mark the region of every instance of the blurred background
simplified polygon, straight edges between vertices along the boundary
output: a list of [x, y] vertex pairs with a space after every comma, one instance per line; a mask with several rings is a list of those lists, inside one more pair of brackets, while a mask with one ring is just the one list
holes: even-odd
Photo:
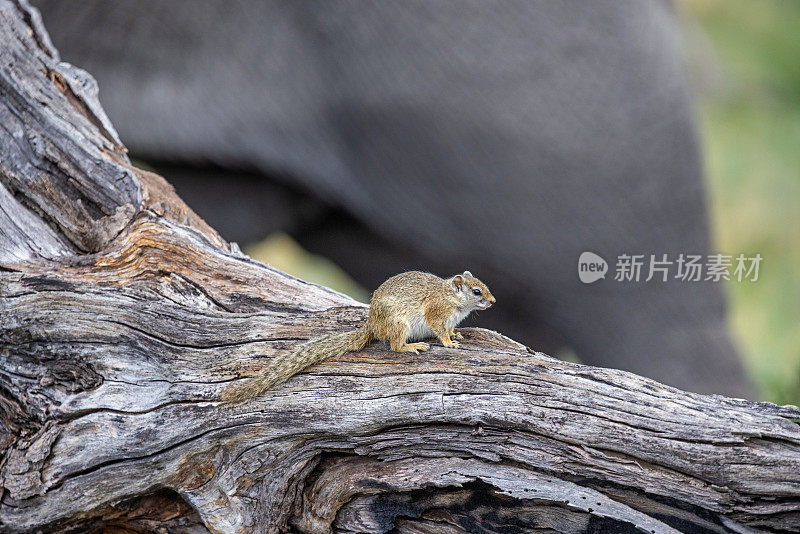
[[[756, 284], [726, 282], [729, 324], [761, 399], [781, 404], [800, 404], [800, 3], [790, 0], [679, 0], [677, 5], [684, 36], [690, 79], [697, 98], [697, 110], [706, 179], [708, 183], [713, 236], [716, 250], [728, 254], [760, 252], [765, 258], [760, 279]], [[246, 247], [247, 253], [296, 276], [334, 288], [366, 303], [370, 293], [329, 260], [308, 253], [286, 234], [279, 232]], [[575, 355], [566, 354], [567, 358], [579, 361]]]
[[[252, 256], [302, 278], [330, 286], [366, 303], [377, 283], [398, 271], [415, 268], [447, 275], [469, 268], [493, 289], [499, 305], [470, 324], [492, 327], [533, 347], [570, 360], [627, 369], [690, 390], [753, 397], [780, 403], [800, 403], [800, 150], [800, 3], [790, 0], [664, 0], [406, 4], [346, 3], [85, 1], [79, 9], [65, 2], [38, 0], [45, 23], [64, 59], [86, 69], [99, 80], [101, 101], [137, 162], [164, 175], [193, 209]], [[758, 282], [622, 284], [607, 280], [588, 286], [578, 283], [574, 264], [583, 250], [598, 252], [611, 263], [619, 253], [719, 253], [764, 257]]]
[[729, 299], [729, 323], [761, 398], [778, 403], [800, 403], [800, 207], [800, 3], [790, 0], [679, 0], [678, 5], [692, 82], [697, 96], [697, 108], [709, 195], [715, 248], [723, 253], [760, 252], [765, 257], [761, 279], [755, 284], [729, 282], [724, 285]]

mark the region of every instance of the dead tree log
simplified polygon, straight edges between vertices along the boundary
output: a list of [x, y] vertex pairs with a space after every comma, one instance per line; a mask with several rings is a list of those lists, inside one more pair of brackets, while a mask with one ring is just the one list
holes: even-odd
[[6, 532], [102, 530], [176, 532], [476, 532], [687, 531], [732, 532], [800, 530], [800, 433], [798, 408], [686, 393], [628, 373], [560, 362], [485, 329], [468, 330], [461, 350], [436, 347], [423, 355], [395, 354], [380, 345], [314, 367], [272, 391], [241, 406], [224, 406], [214, 400], [228, 383], [257, 373], [269, 360], [308, 338], [349, 328], [365, 318], [365, 307], [331, 290], [298, 280], [242, 255], [191, 212], [160, 177], [132, 167], [123, 146], [98, 103], [95, 83], [87, 73], [61, 62], [35, 12], [22, 0], [0, 2], [0, 294], [0, 530]]

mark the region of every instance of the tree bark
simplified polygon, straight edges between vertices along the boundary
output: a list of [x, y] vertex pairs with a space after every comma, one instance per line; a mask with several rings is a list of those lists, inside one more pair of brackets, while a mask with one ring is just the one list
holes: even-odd
[[423, 355], [396, 354], [381, 344], [320, 364], [241, 406], [226, 406], [216, 400], [229, 383], [256, 374], [268, 361], [309, 338], [354, 327], [365, 319], [367, 307], [331, 290], [299, 280], [245, 256], [196, 216], [161, 177], [134, 167], [97, 99], [97, 86], [87, 73], [60, 61], [34, 9], [23, 0], [0, 0], [0, 289], [0, 529], [5, 532], [114, 530], [124, 532], [371, 532], [440, 533], [480, 532], [685, 531], [731, 532], [800, 531], [800, 408], [683, 392], [629, 373], [560, 362], [491, 331], [469, 328], [460, 350], [435, 346]]

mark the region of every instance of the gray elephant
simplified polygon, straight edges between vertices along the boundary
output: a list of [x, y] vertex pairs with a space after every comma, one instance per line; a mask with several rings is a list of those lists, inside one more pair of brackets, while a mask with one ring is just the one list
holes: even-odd
[[491, 285], [499, 304], [479, 322], [549, 353], [569, 347], [585, 363], [625, 369], [689, 390], [747, 396], [752, 394], [726, 328], [724, 299], [718, 283], [680, 281], [616, 282], [611, 275], [590, 285], [579, 281], [576, 262], [583, 251], [592, 251], [611, 263], [622, 254], [709, 254], [710, 248], [705, 193], [677, 20], [670, 3], [660, 0], [383, 2], [268, 2], [99, 0], [79, 3], [36, 1], [63, 59], [87, 69], [99, 80], [103, 104], [133, 155], [154, 164], [197, 211], [231, 240], [248, 241], [282, 228], [311, 250], [329, 257], [370, 290], [397, 271], [422, 268], [445, 275], [469, 269]]

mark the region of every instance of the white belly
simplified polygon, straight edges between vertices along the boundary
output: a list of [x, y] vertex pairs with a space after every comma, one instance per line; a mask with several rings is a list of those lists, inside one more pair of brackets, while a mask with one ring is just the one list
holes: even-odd
[[417, 316], [412, 316], [409, 320], [408, 337], [408, 341], [417, 341], [429, 338], [434, 337], [434, 333], [430, 328], [426, 320], [424, 315], [421, 314]]

